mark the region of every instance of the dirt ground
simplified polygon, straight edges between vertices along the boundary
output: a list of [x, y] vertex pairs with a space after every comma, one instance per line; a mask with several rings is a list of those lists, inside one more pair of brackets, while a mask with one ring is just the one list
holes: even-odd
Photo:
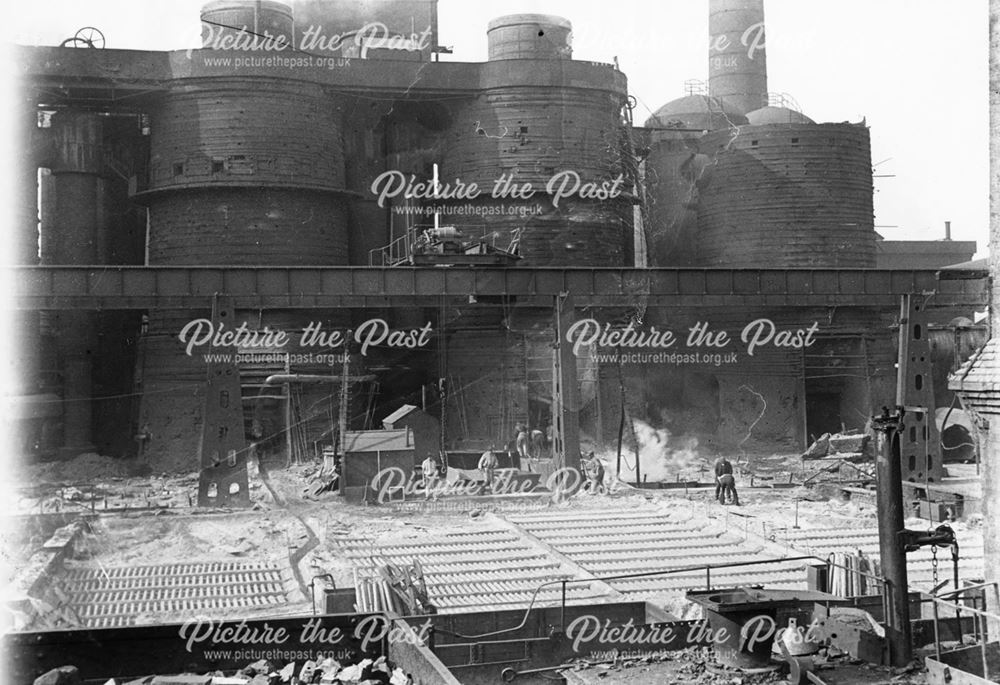
[[[319, 464], [266, 464], [262, 470], [250, 465], [250, 489], [253, 511], [231, 513], [196, 508], [198, 473], [130, 475], [140, 470], [125, 460], [86, 454], [69, 461], [36, 464], [21, 469], [17, 501], [6, 512], [15, 519], [7, 529], [6, 556], [16, 563], [32, 545], [25, 537], [28, 517], [35, 514], [93, 515], [92, 532], [85, 547], [89, 560], [106, 565], [170, 563], [178, 559], [271, 559], [288, 556], [288, 549], [307, 548], [298, 563], [304, 583], [321, 572], [332, 573], [337, 584], [351, 584], [350, 566], [338, 555], [336, 541], [343, 537], [398, 538], [416, 537], [426, 532], [475, 528], [480, 510], [474, 500], [457, 503], [452, 510], [435, 511], [348, 503], [332, 492], [311, 497], [306, 491], [319, 473]], [[610, 498], [581, 494], [564, 503], [540, 502], [531, 506], [602, 507], [612, 510], [652, 501], [667, 501], [680, 508], [692, 507], [695, 514], [725, 518], [729, 525], [751, 527], [767, 536], [770, 529], [796, 524], [805, 527], [872, 525], [876, 513], [871, 503], [840, 498], [838, 488], [821, 485], [810, 488], [789, 485], [789, 481], [800, 482], [818, 469], [816, 465], [799, 461], [798, 455], [759, 454], [735, 461], [742, 507], [720, 509], [713, 500], [713, 488], [638, 489], [613, 477], [613, 465], [608, 463]], [[704, 484], [713, 459], [702, 457], [686, 465], [685, 479], [696, 476]], [[817, 481], [832, 479], [837, 474], [823, 474]]]
[[[315, 576], [330, 573], [337, 587], [353, 585], [352, 566], [339, 550], [337, 542], [345, 538], [416, 540], [430, 532], [471, 531], [492, 525], [484, 507], [471, 498], [456, 498], [452, 509], [432, 511], [397, 506], [353, 504], [332, 493], [308, 494], [321, 469], [319, 463], [250, 465], [251, 509], [237, 512], [196, 508], [198, 474], [142, 474], [127, 462], [95, 455], [83, 455], [68, 462], [39, 464], [21, 469], [17, 499], [7, 511], [13, 525], [5, 526], [3, 543], [6, 562], [13, 568], [46, 539], [42, 531], [31, 527], [34, 514], [86, 514], [91, 526], [78, 548], [73, 564], [102, 567], [171, 564], [180, 561], [262, 560], [294, 571], [296, 591], [289, 592], [287, 604], [269, 610], [268, 615], [300, 615], [313, 610], [308, 586]], [[538, 498], [530, 506], [551, 509], [607, 509], [609, 521], [617, 512], [654, 502], [666, 506], [677, 517], [705, 517], [767, 537], [797, 524], [800, 528], [873, 527], [876, 513], [871, 498], [845, 498], [831, 480], [857, 473], [852, 467], [822, 473], [835, 462], [802, 462], [797, 454], [755, 454], [735, 462], [741, 507], [723, 507], [714, 501], [714, 487], [684, 485], [684, 481], [710, 482], [711, 457], [688, 462], [669, 489], [640, 489], [612, 477], [613, 465], [608, 463], [610, 495], [579, 494], [562, 503]], [[731, 683], [741, 685], [776, 682], [765, 677], [738, 679], [704, 672], [703, 657], [695, 653], [621, 660], [610, 665], [580, 666], [568, 682], [637, 683]], [[921, 672], [895, 672], [854, 665], [856, 680], [836, 679], [847, 670], [821, 674], [829, 683], [923, 683]], [[955, 524], [958, 529], [978, 527], [978, 520]], [[807, 488], [800, 483], [812, 475], [815, 486]]]

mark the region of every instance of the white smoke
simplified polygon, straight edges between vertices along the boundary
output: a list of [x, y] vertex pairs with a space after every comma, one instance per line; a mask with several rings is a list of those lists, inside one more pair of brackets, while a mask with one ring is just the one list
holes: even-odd
[[[673, 436], [666, 428], [657, 428], [639, 419], [632, 419], [635, 441], [638, 446], [641, 480], [652, 482], [669, 482], [693, 480], [698, 481], [707, 462], [698, 454], [698, 439], [690, 436], [684, 437]], [[622, 467], [618, 475], [621, 480], [631, 483], [635, 482], [635, 449], [627, 435], [622, 447]], [[617, 459], [617, 450], [602, 455], [603, 460], [610, 465], [609, 471], [614, 472]]]

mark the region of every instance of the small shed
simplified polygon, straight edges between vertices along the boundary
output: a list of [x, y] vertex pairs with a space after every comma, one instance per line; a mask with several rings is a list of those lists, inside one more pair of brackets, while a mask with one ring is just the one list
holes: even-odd
[[415, 462], [419, 464], [429, 456], [438, 456], [441, 450], [440, 425], [438, 419], [424, 411], [414, 405], [405, 404], [383, 419], [383, 427], [388, 430], [405, 428], [409, 428], [414, 434], [415, 450]]
[[355, 500], [371, 499], [378, 494], [369, 488], [377, 475], [387, 469], [399, 469], [403, 478], [408, 481], [413, 473], [415, 464], [414, 432], [407, 428], [388, 430], [354, 431], [344, 433], [343, 446], [343, 460], [341, 478], [341, 492], [345, 498]]

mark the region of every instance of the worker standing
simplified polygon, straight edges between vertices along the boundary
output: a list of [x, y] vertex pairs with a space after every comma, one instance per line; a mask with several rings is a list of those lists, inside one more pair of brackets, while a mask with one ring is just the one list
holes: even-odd
[[604, 484], [605, 470], [603, 461], [599, 458], [591, 451], [585, 464], [585, 472], [588, 480], [587, 486], [592, 494], [606, 494], [606, 489]]
[[425, 490], [425, 500], [432, 499], [436, 501], [438, 496], [437, 488], [437, 484], [439, 477], [439, 465], [436, 457], [429, 455], [421, 464], [423, 483]]
[[531, 430], [530, 436], [532, 457], [537, 458], [541, 458], [545, 439], [544, 433], [539, 427]]
[[482, 473], [485, 479], [484, 492], [487, 488], [492, 494], [493, 488], [495, 470], [498, 465], [498, 460], [494, 450], [495, 445], [491, 445], [489, 449], [484, 452], [481, 457], [478, 464], [478, 468]]
[[735, 486], [735, 481], [732, 464], [723, 455], [714, 463], [714, 470], [716, 481], [716, 485], [715, 498], [722, 504], [730, 503], [739, 506], [739, 502], [737, 492]]
[[529, 436], [526, 427], [522, 424], [518, 424], [514, 427], [517, 433], [516, 442], [516, 448], [520, 463], [519, 467], [523, 470], [530, 470]]

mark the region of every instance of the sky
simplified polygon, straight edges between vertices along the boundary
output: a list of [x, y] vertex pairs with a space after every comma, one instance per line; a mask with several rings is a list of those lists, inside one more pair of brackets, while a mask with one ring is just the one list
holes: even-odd
[[[980, 255], [985, 254], [989, 220], [988, 17], [988, 0], [765, 0], [769, 91], [789, 94], [803, 112], [818, 122], [866, 121], [871, 130], [875, 185], [876, 230], [890, 240], [943, 238], [945, 221], [951, 221], [954, 240], [977, 240]], [[684, 81], [708, 79], [708, 0], [617, 0], [599, 3], [588, 0], [439, 0], [439, 42], [455, 51], [442, 59], [465, 62], [486, 60], [486, 24], [497, 16], [523, 12], [555, 14], [573, 21], [574, 59], [619, 63], [639, 104], [633, 116], [639, 125], [662, 104], [685, 94]], [[10, 18], [14, 25], [14, 44], [56, 45], [83, 26], [96, 26], [106, 35], [108, 48], [162, 50], [198, 46], [200, 0], [49, 0], [22, 4]]]

